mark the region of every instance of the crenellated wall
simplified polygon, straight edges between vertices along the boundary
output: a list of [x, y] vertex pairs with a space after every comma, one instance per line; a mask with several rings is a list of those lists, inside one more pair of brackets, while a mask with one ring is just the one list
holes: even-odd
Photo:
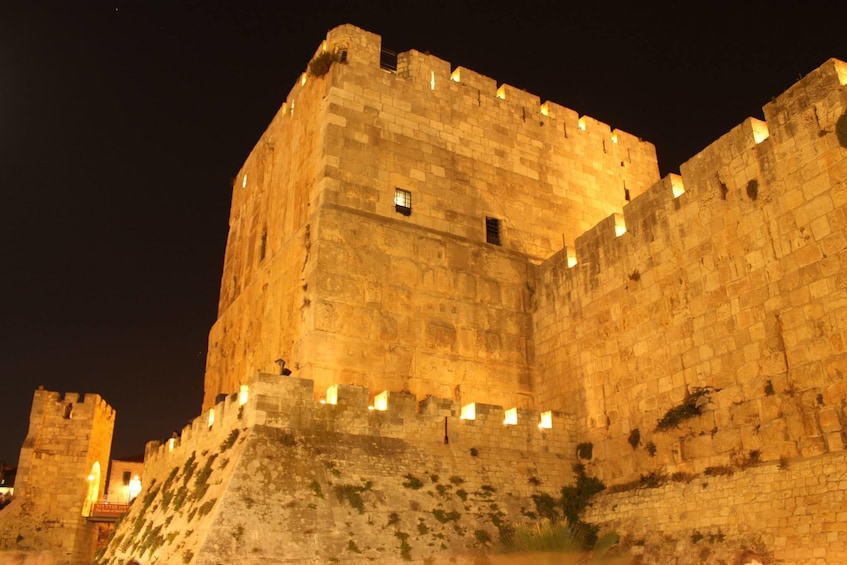
[[[485, 401], [532, 407], [533, 348], [529, 327], [534, 266], [659, 179], [655, 151], [650, 143], [513, 87], [423, 53], [414, 51], [398, 54], [396, 72], [380, 68], [381, 37], [346, 24], [330, 31], [317, 53], [344, 53], [344, 62], [335, 62], [322, 77], [305, 71], [235, 179], [218, 320], [210, 332], [204, 408], [209, 408], [218, 394], [229, 393], [255, 371], [272, 371], [280, 358], [323, 387], [338, 381], [394, 389], [405, 388], [416, 394], [488, 396]], [[397, 213], [395, 189], [411, 193], [410, 214]], [[487, 242], [486, 217], [498, 221], [499, 245]]]
[[103, 498], [116, 412], [97, 394], [60, 393], [40, 389], [34, 392], [28, 432], [20, 453], [14, 500], [0, 513], [0, 550], [29, 551], [50, 550], [57, 563], [71, 565], [90, 563], [98, 533], [96, 526], [85, 521], [93, 503]]
[[[274, 551], [293, 552], [304, 562], [335, 556], [348, 543], [344, 559], [360, 559], [340, 527], [328, 534], [321, 525], [351, 518], [307, 496], [335, 487], [329, 465], [340, 461], [355, 480], [347, 485], [366, 498], [377, 514], [403, 490], [397, 470], [417, 468], [490, 474], [459, 457], [458, 446], [496, 452], [505, 474], [478, 476], [474, 481], [517, 489], [523, 460], [543, 467], [555, 483], [568, 478], [578, 442], [593, 444], [587, 471], [624, 492], [599, 499], [591, 518], [630, 537], [637, 536], [672, 505], [740, 501], [751, 484], [793, 498], [795, 508], [817, 507], [830, 519], [845, 490], [830, 469], [844, 458], [847, 422], [847, 64], [831, 59], [764, 107], [764, 120], [749, 118], [683, 164], [679, 174], [658, 179], [653, 145], [585, 116], [426, 53], [411, 51], [397, 55], [395, 68], [382, 68], [380, 37], [347, 25], [331, 30], [318, 50], [338, 57], [325, 74], [304, 73], [236, 178], [218, 320], [210, 333], [204, 409], [213, 408], [218, 394], [237, 394], [216, 407], [216, 423], [199, 420], [172, 446], [151, 447], [148, 465], [162, 478], [199, 453], [213, 462], [210, 444], [226, 442], [231, 429], [245, 430], [238, 466], [217, 480], [228, 512], [208, 518], [219, 533], [185, 538], [182, 551], [242, 551], [216, 528], [262, 531], [251, 510], [260, 492], [273, 491], [275, 504], [307, 509], [293, 517], [311, 541], [305, 545], [288, 529]], [[753, 512], [728, 511], [658, 520], [660, 540], [675, 539], [674, 559], [694, 550], [697, 527], [735, 537], [719, 553], [732, 561], [752, 538], [767, 545], [758, 553], [800, 563], [822, 553], [790, 532], [807, 527], [808, 512], [777, 523], [747, 524], [766, 514], [766, 502], [756, 499]], [[567, 440], [552, 447], [538, 441], [536, 423], [504, 428], [502, 410], [490, 404], [566, 414]], [[254, 374], [275, 370], [278, 358], [302, 380], [263, 376], [251, 384], [250, 402], [235, 409], [239, 388]], [[822, 460], [831, 496], [820, 506], [821, 488], [800, 483]], [[811, 539], [839, 559], [841, 535], [835, 526]], [[319, 392], [336, 383], [339, 404], [316, 405], [312, 381]], [[421, 519], [421, 500], [415, 498], [391, 520]], [[356, 522], [380, 548], [367, 557], [385, 558], [385, 535]], [[384, 389], [394, 390], [387, 412], [366, 410]], [[480, 421], [459, 420], [460, 406], [476, 400]], [[691, 485], [705, 477], [721, 476], [718, 493]], [[471, 548], [452, 536], [443, 549], [460, 553]], [[292, 467], [274, 471], [268, 462], [286, 457]], [[671, 555], [657, 551], [640, 559], [660, 563]], [[448, 485], [435, 480], [430, 496], [445, 494]], [[131, 554], [152, 540], [133, 537]], [[368, 495], [378, 482], [394, 494]], [[412, 199], [397, 208], [395, 190]], [[450, 398], [424, 401], [417, 414], [415, 397]], [[627, 504], [627, 513], [615, 517], [615, 504]], [[679, 484], [645, 492], [673, 478]], [[443, 444], [441, 425], [447, 425], [450, 444]], [[394, 401], [407, 412], [391, 417]], [[508, 516], [526, 516], [512, 506]]]
[[[625, 482], [650, 471], [699, 472], [710, 466], [728, 465], [754, 450], [766, 461], [811, 456], [844, 449], [847, 355], [847, 239], [847, 150], [839, 144], [834, 127], [847, 110], [846, 65], [832, 59], [764, 107], [766, 121], [748, 119], [681, 166], [681, 176], [670, 175], [624, 207], [622, 217], [609, 217], [576, 240], [575, 253], [565, 249], [540, 267], [535, 333], [538, 368], [537, 395], [555, 407], [576, 406], [578, 434], [595, 443], [593, 470], [609, 482]], [[715, 387], [701, 415], [666, 431], [655, 431], [658, 420], [697, 387]], [[634, 449], [627, 440], [637, 428], [642, 442]], [[653, 457], [643, 449], [651, 441], [657, 449]]]
[[529, 521], [535, 510], [532, 494], [555, 494], [572, 479], [570, 462], [576, 446], [567, 415], [516, 410], [509, 425], [502, 407], [475, 403], [472, 415], [454, 400], [429, 397], [420, 402], [407, 392], [383, 392], [372, 406], [368, 389], [346, 384], [333, 385], [317, 403], [312, 381], [261, 373], [223, 401], [185, 427], [177, 439], [147, 444], [144, 489], [119, 527], [100, 563], [123, 563], [132, 558], [140, 563], [324, 563], [339, 560], [350, 563], [419, 561], [453, 555], [459, 563], [471, 562], [485, 535], [496, 541], [499, 527]]

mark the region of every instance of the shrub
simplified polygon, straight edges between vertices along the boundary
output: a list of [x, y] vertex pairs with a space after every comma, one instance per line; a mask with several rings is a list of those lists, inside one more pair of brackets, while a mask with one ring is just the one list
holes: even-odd
[[684, 421], [702, 414], [702, 404], [709, 401], [710, 395], [717, 390], [708, 386], [706, 387], [696, 387], [687, 393], [683, 403], [677, 406], [670, 408], [658, 422], [656, 428], [657, 431], [663, 431], [678, 427]]
[[341, 53], [327, 51], [323, 51], [314, 58], [308, 65], [308, 73], [313, 76], [318, 77], [322, 76], [328, 73], [332, 65], [333, 64], [342, 60]]
[[636, 449], [640, 443], [640, 433], [639, 429], [635, 428], [630, 433], [627, 440], [633, 449]]
[[423, 487], [423, 482], [418, 478], [411, 474], [408, 474], [403, 477], [406, 479], [402, 484], [403, 488], [408, 488], [413, 490], [417, 490]]

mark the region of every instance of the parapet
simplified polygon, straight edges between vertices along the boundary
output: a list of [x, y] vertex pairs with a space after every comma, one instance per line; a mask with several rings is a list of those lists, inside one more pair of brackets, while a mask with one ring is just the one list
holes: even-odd
[[676, 214], [676, 225], [695, 225], [712, 214], [704, 211], [707, 203], [723, 200], [732, 212], [743, 215], [770, 198], [763, 192], [786, 189], [780, 180], [799, 173], [805, 167], [811, 167], [816, 171], [834, 161], [835, 124], [845, 112], [844, 93], [847, 82], [847, 63], [831, 58], [764, 107], [765, 121], [749, 117], [681, 165], [681, 175], [669, 174], [623, 207], [623, 213], [609, 216], [577, 238], [575, 248], [566, 247], [545, 263], [557, 284], [574, 285], [568, 278], [579, 273], [596, 288], [611, 268], [637, 264], [648, 258], [650, 245], [658, 237], [692, 237], [682, 232], [674, 233], [656, 227], [669, 225], [668, 218]]
[[[503, 104], [529, 125], [546, 121], [555, 130], [560, 132], [563, 139], [573, 138], [581, 132], [592, 146], [602, 146], [610, 152], [612, 145], [617, 145], [625, 160], [639, 161], [644, 158], [657, 168], [653, 145], [635, 136], [619, 130], [589, 116], [581, 116], [575, 111], [550, 101], [542, 101], [539, 96], [512, 85], [498, 82], [494, 79], [462, 66], [454, 66], [450, 62], [428, 53], [412, 50], [394, 54], [383, 49], [381, 36], [349, 24], [343, 24], [329, 31], [313, 56], [326, 52], [343, 54], [344, 64], [354, 69], [358, 67], [375, 67], [429, 90], [444, 90], [444, 85], [448, 85], [476, 105]], [[309, 72], [305, 69], [288, 94], [279, 115], [292, 115], [301, 89], [310, 81]], [[646, 187], [628, 187], [637, 194]]]
[[48, 391], [40, 388], [35, 391], [32, 406], [32, 415], [41, 414], [48, 416], [55, 416], [67, 419], [102, 417], [113, 420], [115, 416], [115, 410], [103, 399], [97, 394], [87, 393]]
[[567, 414], [551, 411], [544, 412], [476, 403], [461, 405], [455, 400], [428, 396], [420, 401], [408, 391], [386, 391], [373, 395], [366, 387], [344, 384], [334, 385], [328, 388], [322, 398], [315, 400], [314, 381], [292, 377], [260, 373], [185, 427], [174, 437], [162, 442], [148, 442], [144, 462], [153, 462], [168, 457], [168, 453], [204, 449], [226, 439], [233, 431], [258, 426], [267, 426], [305, 433], [339, 433], [355, 435], [400, 438], [414, 443], [453, 444], [481, 447], [492, 445], [508, 449], [542, 449], [553, 452], [569, 453], [574, 444], [571, 419]]

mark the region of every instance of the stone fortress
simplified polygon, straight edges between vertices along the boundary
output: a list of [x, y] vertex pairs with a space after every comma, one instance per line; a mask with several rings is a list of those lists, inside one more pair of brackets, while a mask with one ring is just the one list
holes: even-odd
[[20, 453], [15, 484], [15, 500], [0, 512], [0, 563], [4, 563], [2, 550], [12, 549], [29, 550], [47, 550], [58, 563], [88, 563], [96, 546], [109, 533], [100, 525], [87, 522], [94, 504], [103, 499], [105, 480], [108, 467], [116, 412], [97, 394], [58, 393], [39, 389], [34, 392], [29, 428]]
[[331, 30], [235, 179], [217, 323], [210, 332], [203, 413], [175, 439], [147, 445], [143, 490], [101, 556], [102, 562], [181, 563], [471, 562], [506, 530], [539, 520], [538, 500], [574, 482], [574, 462], [611, 488], [594, 499], [586, 520], [622, 535], [621, 548], [642, 562], [732, 562], [835, 563], [847, 560], [847, 451], [847, 64], [831, 59], [764, 107], [764, 121], [749, 118], [681, 166], [681, 173], [660, 179], [653, 145], [563, 107], [417, 50], [386, 56], [378, 36], [346, 24]]

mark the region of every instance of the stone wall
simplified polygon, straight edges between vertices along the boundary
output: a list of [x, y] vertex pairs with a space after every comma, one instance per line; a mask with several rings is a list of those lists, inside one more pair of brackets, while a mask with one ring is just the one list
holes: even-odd
[[[231, 392], [254, 371], [270, 371], [279, 357], [324, 387], [337, 381], [393, 388], [406, 381], [415, 393], [444, 395], [457, 385], [474, 388], [474, 397], [492, 390], [491, 402], [515, 402], [529, 407], [533, 351], [527, 319], [530, 302], [522, 297], [489, 320], [475, 312], [490, 304], [497, 308], [515, 295], [534, 292], [530, 267], [518, 265], [504, 273], [482, 268], [489, 263], [539, 263], [659, 179], [653, 145], [568, 109], [461, 67], [452, 70], [449, 62], [415, 51], [398, 54], [396, 72], [380, 68], [380, 37], [346, 24], [331, 31], [317, 52], [345, 53], [345, 62], [335, 62], [324, 76], [304, 73], [235, 178], [218, 320], [210, 333], [204, 408], [210, 408], [218, 394]], [[386, 303], [398, 293], [412, 305], [406, 313], [411, 323], [402, 339], [370, 355], [360, 354], [376, 347], [372, 338], [353, 327], [376, 308], [385, 311], [398, 305]], [[326, 261], [353, 260], [355, 254], [368, 255], [367, 289], [339, 288], [333, 285], [356, 285], [360, 273], [324, 269]], [[331, 334], [309, 324], [327, 314], [312, 309], [330, 304], [339, 312], [335, 330]], [[321, 223], [347, 223], [348, 240], [322, 240]], [[411, 214], [397, 213], [394, 200], [396, 188], [411, 192]], [[486, 243], [486, 217], [498, 221], [500, 245]], [[503, 351], [482, 359], [456, 350], [470, 347]], [[426, 310], [436, 296], [452, 303], [450, 312]], [[504, 317], [522, 319], [503, 333]], [[397, 235], [397, 240], [372, 238], [376, 231]], [[317, 362], [314, 352], [335, 351]], [[446, 247], [459, 250], [459, 255], [444, 256]], [[440, 350], [432, 341], [448, 341]]]
[[57, 563], [72, 565], [90, 563], [97, 537], [97, 528], [86, 520], [90, 503], [102, 499], [105, 488], [115, 416], [114, 410], [96, 394], [59, 393], [39, 389], [34, 392], [29, 429], [21, 450], [16, 480], [15, 499], [0, 512], [0, 551], [50, 551]]
[[676, 563], [680, 565], [723, 562], [728, 563], [777, 563], [796, 564], [843, 563], [847, 561], [847, 516], [845, 506], [847, 455], [842, 451], [782, 464], [776, 462], [754, 465], [729, 475], [703, 475], [665, 482], [655, 488], [640, 487], [630, 491], [598, 496], [585, 517], [622, 536], [622, 553], [636, 556], [643, 563]]
[[553, 413], [542, 427], [539, 413], [517, 409], [515, 423], [506, 426], [504, 410], [498, 406], [476, 404], [474, 419], [460, 419], [461, 407], [454, 401], [429, 397], [421, 402], [406, 392], [379, 395], [375, 409], [369, 409], [367, 388], [341, 384], [330, 389], [324, 402], [315, 402], [312, 381], [261, 374], [224, 401], [186, 427], [178, 439], [147, 444], [144, 490], [120, 524], [100, 562], [121, 564], [132, 558], [141, 563], [312, 563], [423, 562], [427, 559], [453, 557], [465, 563], [497, 542], [500, 527], [528, 522], [535, 510], [532, 494], [555, 494], [572, 480], [570, 459], [575, 447], [567, 416]]
[[[847, 356], [847, 154], [834, 129], [847, 110], [847, 67], [832, 59], [764, 107], [766, 121], [749, 119], [681, 166], [681, 176], [670, 176], [625, 206], [622, 217], [610, 217], [575, 241], [576, 266], [566, 249], [540, 267], [534, 341], [538, 361], [536, 394], [556, 407], [576, 406], [579, 439], [595, 443], [591, 469], [608, 482], [625, 482], [654, 471], [698, 473], [709, 467], [728, 465], [753, 453], [766, 462], [844, 450]], [[696, 406], [703, 414], [657, 432], [657, 422], [675, 407], [681, 407], [698, 386], [715, 389]]]

